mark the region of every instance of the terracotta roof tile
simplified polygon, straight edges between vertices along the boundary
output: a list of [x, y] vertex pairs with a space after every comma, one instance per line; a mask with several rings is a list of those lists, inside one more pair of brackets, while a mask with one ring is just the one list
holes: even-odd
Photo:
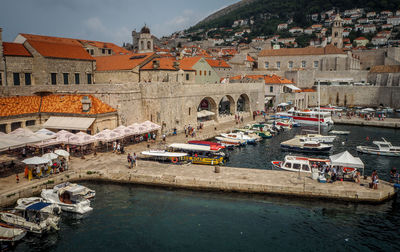
[[1, 97], [0, 100], [0, 117], [11, 116], [19, 115], [36, 113], [39, 111], [40, 103], [40, 97], [38, 96], [20, 96], [18, 97]]
[[[104, 103], [97, 98], [91, 95], [50, 95], [48, 96], [44, 96], [42, 101], [41, 112], [46, 113], [55, 113], [78, 114], [100, 114], [114, 112], [117, 110]], [[92, 106], [89, 112], [82, 112], [82, 105], [81, 101], [84, 96], [88, 96], [92, 102]]]
[[54, 113], [77, 114], [100, 114], [114, 112], [117, 110], [99, 100], [95, 96], [88, 95], [92, 102], [92, 106], [89, 112], [82, 112], [82, 105], [81, 100], [84, 95], [50, 95], [48, 96], [44, 96], [40, 107], [41, 100], [41, 96], [29, 96], [7, 97], [0, 98], [0, 117], [21, 115], [39, 113], [39, 110], [44, 113]]
[[155, 53], [149, 53], [135, 54], [131, 53], [127, 55], [115, 55], [107, 56], [95, 57], [96, 63], [96, 71], [104, 71], [125, 70], [131, 70], [136, 67], [140, 65], [150, 59], [154, 54]]
[[285, 56], [306, 55], [315, 55], [336, 54], [344, 54], [346, 53], [342, 50], [330, 44], [324, 48], [307, 47], [305, 48], [284, 48], [273, 50], [275, 49], [269, 50], [265, 50], [261, 51], [259, 56], [261, 57], [266, 56]]
[[[173, 57], [162, 57], [160, 58], [156, 58], [149, 62], [140, 69], [143, 70], [170, 70], [177, 71], [178, 69], [174, 66], [174, 62], [179, 62], [179, 69], [181, 69], [187, 71], [193, 71], [192, 65], [190, 65], [188, 60], [182, 60], [178, 61]], [[158, 68], [154, 68], [154, 61], [158, 61], [159, 65], [159, 67]], [[202, 57], [192, 57], [190, 58], [186, 58], [184, 59], [189, 59], [196, 58], [200, 59]]]
[[24, 46], [23, 44], [6, 42], [3, 42], [3, 50], [4, 56], [19, 56], [32, 57], [32, 56], [29, 52]]
[[89, 55], [85, 49], [81, 46], [74, 45], [70, 43], [66, 44], [40, 41], [32, 40], [27, 40], [28, 43], [40, 54], [45, 57], [56, 58], [72, 59], [89, 60], [96, 60]]
[[250, 62], [255, 62], [255, 61], [251, 56], [247, 55], [247, 59], [246, 60]]
[[274, 75], [245, 75], [242, 79], [242, 76], [238, 75], [239, 76], [230, 77], [230, 80], [242, 80], [248, 79], [257, 80], [261, 80], [263, 79], [265, 84], [294, 84], [291, 80], [281, 77], [277, 75], [273, 74]]
[[131, 53], [131, 52], [122, 47], [116, 45], [112, 43], [106, 42], [95, 41], [85, 40], [77, 40], [84, 44], [86, 43], [90, 45], [94, 46], [98, 48], [107, 48], [112, 50], [115, 54], [119, 55], [123, 54], [127, 54]]
[[192, 66], [193, 67], [202, 57], [186, 57], [188, 58], [184, 58], [180, 60], [180, 67], [183, 69], [193, 70]]
[[211, 67], [226, 68], [231, 68], [231, 67], [226, 61], [222, 60], [216, 60], [210, 59], [206, 59], [206, 60]]

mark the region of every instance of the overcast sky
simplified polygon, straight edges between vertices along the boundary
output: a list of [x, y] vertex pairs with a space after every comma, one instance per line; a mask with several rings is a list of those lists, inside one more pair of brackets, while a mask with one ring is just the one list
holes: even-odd
[[132, 29], [140, 30], [145, 23], [150, 27], [152, 34], [158, 36], [169, 35], [175, 31], [182, 30], [193, 25], [215, 11], [238, 1], [239, 0], [0, 0], [0, 25], [3, 29], [3, 41], [13, 41], [18, 33], [28, 33], [55, 36], [59, 36], [111, 42], [120, 45], [124, 42], [131, 42], [131, 33]]

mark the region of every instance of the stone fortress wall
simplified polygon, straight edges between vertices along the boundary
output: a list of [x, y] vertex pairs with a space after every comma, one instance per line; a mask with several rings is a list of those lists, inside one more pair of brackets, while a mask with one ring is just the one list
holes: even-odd
[[[217, 122], [221, 122], [234, 119], [234, 114], [239, 112], [235, 109], [240, 96], [245, 99], [245, 111], [240, 112], [245, 116], [250, 116], [254, 110], [264, 110], [264, 83], [254, 83], [206, 84], [153, 83], [137, 83], [135, 84], [116, 84], [111, 85], [107, 84], [77, 85], [44, 85], [22, 86], [18, 87], [12, 86], [0, 87], [0, 96], [31, 95], [35, 93], [46, 92], [58, 94], [72, 94], [76, 93], [81, 94], [91, 94], [95, 96], [118, 110], [118, 124], [129, 125], [133, 123], [138, 123], [149, 120], [161, 125], [164, 131], [170, 132], [174, 127], [181, 131], [186, 124], [197, 125], [197, 109], [201, 101], [206, 98], [211, 105], [210, 110], [216, 114], [210, 118]], [[232, 102], [231, 109], [232, 116], [223, 116], [218, 114], [218, 107], [221, 101], [226, 96]]]

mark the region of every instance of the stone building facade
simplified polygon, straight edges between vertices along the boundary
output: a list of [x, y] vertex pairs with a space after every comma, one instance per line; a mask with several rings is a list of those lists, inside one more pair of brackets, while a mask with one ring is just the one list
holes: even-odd
[[332, 39], [331, 43], [338, 48], [343, 48], [343, 29], [344, 31], [343, 24], [343, 18], [342, 20], [339, 14], [335, 17], [332, 28]]

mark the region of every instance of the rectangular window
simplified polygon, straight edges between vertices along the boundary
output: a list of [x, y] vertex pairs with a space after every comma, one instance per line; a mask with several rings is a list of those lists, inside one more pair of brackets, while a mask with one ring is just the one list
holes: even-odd
[[211, 71], [209, 71], [209, 76], [211, 76]]
[[63, 73], [63, 76], [64, 84], [67, 85], [69, 84], [69, 74], [67, 73]]
[[80, 77], [79, 73], [75, 73], [75, 84], [80, 84]]
[[91, 56], [92, 55], [94, 55], [94, 50], [92, 48], [90, 51]]
[[105, 54], [105, 49], [102, 49], [102, 54]]
[[318, 61], [314, 61], [314, 68], [318, 68], [319, 64], [319, 62]]
[[55, 73], [51, 73], [51, 83], [52, 85], [56, 85], [57, 83], [57, 74]]
[[0, 87], [2, 84], [2, 73], [0, 73]]
[[25, 85], [31, 85], [31, 73], [25, 73]]
[[270, 86], [270, 93], [274, 92], [273, 91], [273, 86]]
[[202, 74], [202, 71], [200, 69], [199, 73], [201, 77]]
[[280, 66], [280, 61], [276, 62], [276, 66], [279, 70]]
[[88, 84], [92, 84], [92, 74], [87, 74], [87, 82]]
[[26, 126], [33, 126], [37, 123], [36, 122], [35, 120], [29, 120], [27, 121], [26, 122]]
[[265, 68], [269, 68], [269, 62], [265, 62]]
[[204, 69], [204, 77], [205, 75], [206, 77], [207, 73]]
[[291, 61], [289, 61], [288, 66], [290, 69], [293, 68], [293, 62]]
[[112, 54], [112, 50], [110, 48], [108, 51], [108, 54]]
[[301, 66], [302, 64], [302, 68], [305, 68], [306, 66], [306, 61], [302, 61]]
[[189, 81], [190, 79], [190, 75], [188, 74], [186, 74], [186, 80]]
[[20, 78], [19, 73], [13, 73], [13, 77], [14, 83], [15, 86], [19, 86], [20, 84]]

